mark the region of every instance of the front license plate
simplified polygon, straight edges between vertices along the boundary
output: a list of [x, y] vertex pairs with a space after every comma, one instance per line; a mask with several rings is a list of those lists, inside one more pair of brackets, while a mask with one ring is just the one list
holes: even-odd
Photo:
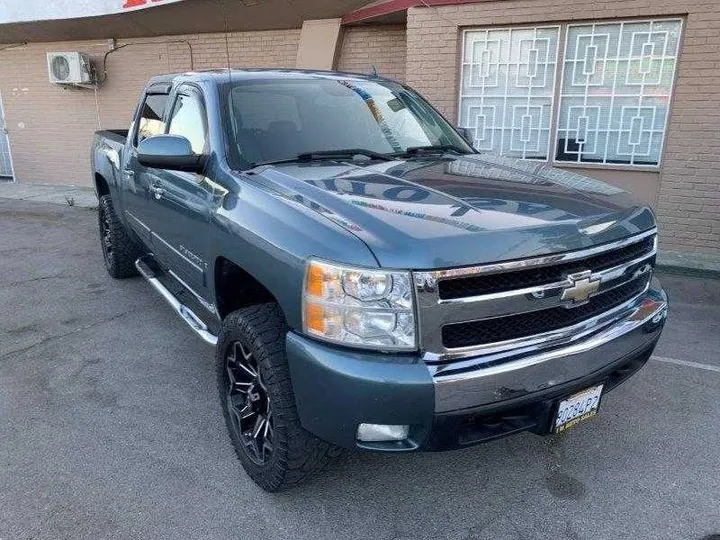
[[580, 422], [596, 415], [598, 410], [603, 388], [602, 384], [584, 390], [565, 399], [560, 402], [553, 426], [554, 433], [560, 433], [572, 427]]

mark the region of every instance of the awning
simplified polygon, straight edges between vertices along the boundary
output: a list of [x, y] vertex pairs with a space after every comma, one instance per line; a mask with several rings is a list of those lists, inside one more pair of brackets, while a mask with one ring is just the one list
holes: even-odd
[[124, 38], [217, 32], [300, 28], [304, 20], [340, 17], [368, 4], [368, 0], [232, 0], [76, 0], [64, 2], [48, 2], [44, 0], [23, 0], [0, 14], [0, 43], [40, 42], [91, 39]]

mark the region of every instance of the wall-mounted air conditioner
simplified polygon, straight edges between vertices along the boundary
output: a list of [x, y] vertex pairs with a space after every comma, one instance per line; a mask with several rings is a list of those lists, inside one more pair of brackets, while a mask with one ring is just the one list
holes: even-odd
[[86, 54], [78, 52], [51, 52], [47, 54], [49, 80], [53, 84], [91, 84], [94, 82], [93, 71], [89, 58]]

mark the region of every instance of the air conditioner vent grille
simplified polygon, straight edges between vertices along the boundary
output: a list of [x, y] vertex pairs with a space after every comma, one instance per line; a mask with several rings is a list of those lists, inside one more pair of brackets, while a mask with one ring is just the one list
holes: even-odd
[[85, 54], [78, 52], [52, 52], [47, 54], [48, 66], [48, 74], [50, 82], [56, 84], [80, 85], [93, 83], [93, 72], [89, 57]]

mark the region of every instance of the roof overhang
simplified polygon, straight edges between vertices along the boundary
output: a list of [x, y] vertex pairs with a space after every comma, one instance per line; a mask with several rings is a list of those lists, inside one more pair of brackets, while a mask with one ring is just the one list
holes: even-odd
[[453, 5], [484, 2], [489, 0], [380, 0], [368, 5], [360, 8], [348, 13], [342, 17], [342, 24], [346, 25], [367, 24], [393, 24], [406, 22], [408, 9], [414, 7], [432, 7], [446, 5]]
[[[368, 0], [307, 0], [290, 2], [286, 0], [77, 0], [70, 2], [48, 2], [44, 0], [22, 0], [29, 5], [38, 7], [33, 20], [28, 20], [32, 13], [27, 9], [16, 7], [0, 15], [0, 43], [40, 42], [91, 39], [124, 38], [216, 32], [300, 28], [304, 20], [338, 18], [368, 4]], [[46, 4], [47, 8], [39, 8], [40, 4]]]

